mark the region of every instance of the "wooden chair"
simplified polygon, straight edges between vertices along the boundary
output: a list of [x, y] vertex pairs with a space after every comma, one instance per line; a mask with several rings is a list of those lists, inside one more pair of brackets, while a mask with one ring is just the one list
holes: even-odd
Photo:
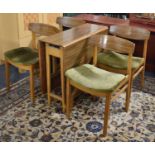
[[66, 30], [73, 27], [78, 26], [82, 24], [83, 24], [87, 23], [83, 20], [72, 17], [57, 17], [57, 22], [56, 20], [57, 24], [59, 24], [61, 30]]
[[[150, 32], [147, 30], [142, 28], [134, 27], [126, 25], [113, 25], [115, 26], [111, 26], [109, 32], [111, 34], [122, 38], [127, 39], [131, 41], [136, 43], [135, 41], [141, 42], [144, 43], [143, 47], [143, 51], [140, 53], [144, 53], [142, 57], [133, 57], [132, 60], [132, 80], [139, 74], [141, 74], [141, 86], [143, 89], [144, 83], [144, 79], [145, 65], [147, 52], [147, 48], [148, 40], [150, 36]], [[119, 54], [115, 51], [114, 50], [108, 53], [99, 53], [98, 58], [97, 66], [106, 70], [114, 72], [123, 74], [127, 74], [127, 61], [128, 57], [127, 56], [123, 54]]]
[[[70, 117], [70, 115], [72, 107], [72, 103], [71, 86], [85, 92], [98, 97], [105, 96], [106, 98], [104, 117], [104, 121], [103, 136], [107, 136], [107, 131], [109, 115], [110, 103], [119, 96], [122, 92], [126, 91], [126, 97], [125, 108], [127, 111], [129, 104], [129, 100], [131, 74], [131, 70], [132, 54], [134, 50], [134, 43], [131, 42], [127, 40], [119, 38], [114, 36], [103, 35], [97, 37], [95, 46], [94, 45], [93, 64], [95, 65], [86, 64], [67, 70], [65, 74], [67, 78], [66, 94], [67, 106], [67, 116]], [[126, 76], [122, 74], [114, 73], [95, 67], [97, 63], [97, 59], [98, 47], [100, 50], [100, 48], [108, 51], [109, 50], [114, 50], [118, 52], [119, 53], [128, 54], [128, 65], [127, 74]]]
[[32, 102], [34, 103], [35, 98], [34, 91], [34, 70], [36, 65], [38, 65], [39, 57], [38, 59], [37, 46], [37, 38], [41, 36], [46, 36], [54, 34], [60, 31], [57, 28], [50, 25], [39, 23], [30, 23], [28, 28], [32, 33], [32, 48], [26, 47], [21, 47], [7, 51], [6, 53], [5, 51], [5, 61], [6, 79], [6, 85], [9, 92], [10, 88], [10, 75], [9, 68], [10, 64], [20, 69], [27, 70], [30, 72], [30, 93]]

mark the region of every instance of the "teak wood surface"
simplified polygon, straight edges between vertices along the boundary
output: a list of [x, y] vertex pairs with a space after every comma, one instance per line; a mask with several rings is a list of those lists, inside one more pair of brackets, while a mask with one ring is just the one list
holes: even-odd
[[[50, 49], [54, 48], [54, 50], [52, 52], [53, 56], [58, 57], [60, 57], [61, 53], [64, 57], [68, 53], [66, 49], [70, 47], [71, 50], [71, 46], [75, 46], [73, 44], [77, 42], [79, 42], [92, 36], [103, 32], [103, 33], [108, 31], [108, 28], [105, 26], [101, 26], [93, 24], [89, 24], [87, 23], [73, 28], [59, 33], [45, 38], [40, 40], [39, 47], [39, 57], [40, 71], [40, 75], [41, 87], [42, 93], [46, 93], [47, 89], [46, 78], [46, 49], [46, 45], [48, 45], [47, 48], [49, 47]], [[61, 50], [64, 52], [57, 52], [57, 50]], [[72, 60], [71, 58], [70, 60]]]
[[75, 27], [86, 23], [85, 21], [81, 19], [77, 19], [73, 17], [58, 17], [56, 21], [57, 23], [58, 24], [59, 24], [61, 30]]
[[77, 42], [87, 38], [91, 36], [99, 33], [103, 31], [107, 30], [107, 27], [94, 24], [90, 24], [86, 23], [88, 24], [84, 24], [73, 28], [56, 34], [45, 38], [40, 40], [42, 42], [43, 42], [53, 45], [61, 47], [65, 47], [64, 48]]

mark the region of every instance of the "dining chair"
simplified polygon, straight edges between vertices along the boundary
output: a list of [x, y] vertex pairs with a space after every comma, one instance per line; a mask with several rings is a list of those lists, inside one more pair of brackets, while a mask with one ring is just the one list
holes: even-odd
[[27, 70], [29, 71], [30, 75], [30, 94], [32, 103], [34, 103], [35, 99], [34, 90], [34, 71], [35, 67], [37, 67], [39, 60], [38, 54], [37, 51], [37, 46], [38, 40], [37, 42], [38, 37], [48, 36], [56, 33], [60, 31], [55, 27], [50, 25], [49, 25], [41, 23], [30, 23], [28, 27], [28, 28], [32, 33], [32, 48], [28, 47], [21, 47], [14, 49], [8, 50], [10, 51], [5, 52], [5, 67], [6, 81], [6, 85], [8, 92], [10, 89], [10, 65], [12, 65], [20, 69]]
[[[70, 118], [70, 116], [71, 110], [73, 106], [72, 99], [72, 91], [71, 87], [76, 88], [86, 93], [96, 96], [100, 97], [104, 96], [106, 97], [104, 115], [104, 121], [103, 136], [107, 135], [108, 122], [110, 111], [110, 105], [112, 101], [118, 97], [121, 93], [125, 91], [126, 93], [125, 109], [128, 109], [130, 98], [129, 99], [130, 88], [131, 72], [132, 54], [134, 50], [134, 46], [136, 46], [132, 42], [124, 39], [113, 36], [107, 35], [98, 35], [93, 42], [96, 44], [94, 44], [93, 61], [93, 65], [89, 64], [84, 64], [80, 66], [74, 68], [68, 69], [65, 73], [65, 74], [67, 78], [66, 91], [66, 105], [67, 103], [66, 110], [67, 108], [66, 113], [68, 118]], [[96, 67], [97, 61], [97, 55], [100, 50], [97, 49], [105, 49], [108, 54], [109, 50], [114, 50], [118, 53], [128, 54], [127, 73], [126, 75], [110, 72]]]
[[[143, 44], [143, 51], [141, 51], [142, 55], [142, 57], [135, 57], [135, 55], [132, 59], [132, 77], [131, 75], [132, 80], [131, 81], [138, 75], [140, 74], [141, 76], [141, 88], [143, 88], [144, 84], [145, 63], [146, 61], [147, 52], [147, 48], [148, 40], [150, 36], [150, 32], [147, 30], [143, 28], [135, 27], [127, 25], [114, 25], [110, 27], [109, 33], [115, 36], [121, 37], [122, 38], [127, 39], [135, 43], [137, 46], [136, 41], [144, 43]], [[98, 54], [97, 66], [100, 68], [102, 68], [108, 71], [111, 71], [116, 73], [127, 74], [127, 62], [128, 56], [124, 54], [117, 53], [117, 51], [113, 50], [111, 50], [111, 51], [107, 53], [103, 52], [102, 54], [102, 52]], [[132, 85], [132, 82], [131, 83]], [[132, 89], [132, 86], [131, 87]]]
[[84, 21], [85, 20], [74, 18], [76, 17], [57, 17], [57, 21], [56, 19], [57, 24], [59, 24], [61, 30], [66, 30], [76, 26], [80, 26], [79, 25], [87, 23]]

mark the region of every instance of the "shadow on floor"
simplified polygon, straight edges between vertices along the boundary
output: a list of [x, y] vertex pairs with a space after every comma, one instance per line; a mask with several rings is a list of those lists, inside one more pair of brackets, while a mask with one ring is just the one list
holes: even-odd
[[[29, 74], [27, 71], [23, 73], [19, 73], [17, 68], [13, 67], [15, 66], [10, 66], [10, 77], [11, 83], [13, 83], [18, 81], [28, 76]], [[3, 64], [1, 65], [0, 66], [0, 89], [4, 88], [5, 86], [5, 65]]]

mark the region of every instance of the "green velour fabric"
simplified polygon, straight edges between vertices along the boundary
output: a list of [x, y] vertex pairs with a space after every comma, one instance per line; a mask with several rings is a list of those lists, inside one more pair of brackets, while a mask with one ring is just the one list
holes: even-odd
[[15, 63], [20, 64], [27, 65], [31, 65], [37, 63], [39, 60], [37, 51], [28, 47], [20, 47], [22, 48], [18, 48], [5, 52], [5, 59], [8, 60], [9, 60]]
[[101, 92], [112, 92], [125, 77], [124, 75], [120, 74], [113, 73], [106, 71], [102, 69], [100, 69], [92, 65], [88, 64], [84, 64], [84, 65], [74, 68], [72, 68], [66, 71], [65, 75], [70, 79], [75, 82], [82, 86], [83, 86], [92, 90], [95, 90]]
[[[117, 69], [127, 69], [128, 63], [127, 65], [128, 60], [128, 56], [123, 54], [117, 53], [113, 51], [108, 51], [110, 52], [103, 52], [98, 54], [97, 63], [99, 64], [103, 64], [111, 67]], [[132, 69], [136, 69], [137, 68], [144, 62], [144, 58], [134, 57], [132, 57]]]

